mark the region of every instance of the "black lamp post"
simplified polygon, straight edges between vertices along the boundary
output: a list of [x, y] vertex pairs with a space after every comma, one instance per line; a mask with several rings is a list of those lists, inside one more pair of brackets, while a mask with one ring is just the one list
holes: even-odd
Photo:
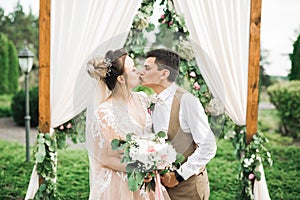
[[29, 109], [30, 111], [29, 104], [29, 92], [28, 77], [33, 65], [33, 59], [34, 55], [25, 45], [24, 49], [20, 50], [18, 55], [19, 63], [20, 67], [22, 71], [25, 75], [25, 118], [24, 116], [25, 121], [26, 139], [26, 161], [29, 162], [30, 158], [30, 153], [29, 149], [30, 145], [29, 139], [30, 140], [29, 136], [30, 126], [30, 118], [31, 120]]

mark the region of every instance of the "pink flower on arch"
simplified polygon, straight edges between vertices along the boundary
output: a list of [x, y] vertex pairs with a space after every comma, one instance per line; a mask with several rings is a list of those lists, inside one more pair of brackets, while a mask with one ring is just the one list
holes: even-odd
[[196, 77], [196, 73], [193, 71], [189, 73], [190, 77], [195, 78]]
[[164, 19], [165, 17], [165, 15], [161, 15], [161, 19]]
[[252, 173], [250, 173], [248, 177], [249, 180], [253, 180], [255, 177], [256, 176]]
[[195, 82], [193, 86], [194, 89], [199, 90], [200, 88], [200, 86], [198, 82]]
[[173, 22], [174, 21], [170, 21], [169, 24], [169, 26], [172, 26]]
[[62, 124], [59, 128], [60, 130], [64, 130], [64, 126]]
[[69, 129], [72, 128], [72, 124], [70, 123], [68, 123], [66, 127], [67, 128]]

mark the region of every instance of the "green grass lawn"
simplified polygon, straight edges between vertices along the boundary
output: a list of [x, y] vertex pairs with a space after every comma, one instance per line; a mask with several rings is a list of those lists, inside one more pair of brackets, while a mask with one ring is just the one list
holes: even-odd
[[[291, 138], [287, 137], [283, 137], [276, 133], [265, 133], [271, 142], [268, 145], [273, 157], [274, 163], [273, 167], [269, 167], [265, 166], [265, 172], [271, 199], [280, 200], [294, 200], [299, 199], [300, 193], [300, 147], [294, 144]], [[5, 141], [0, 141], [0, 189], [0, 199], [8, 200], [24, 199], [33, 165], [33, 162], [25, 163], [25, 147], [19, 144]], [[89, 187], [88, 176], [88, 159], [86, 151], [82, 150], [68, 150], [58, 151], [58, 190], [62, 197], [66, 199], [88, 199]], [[239, 162], [235, 160], [231, 143], [225, 140], [218, 140], [218, 149], [216, 157], [211, 161], [207, 167], [209, 174], [212, 200], [230, 200], [234, 199], [238, 189], [238, 183], [236, 180], [237, 175], [236, 170]]]

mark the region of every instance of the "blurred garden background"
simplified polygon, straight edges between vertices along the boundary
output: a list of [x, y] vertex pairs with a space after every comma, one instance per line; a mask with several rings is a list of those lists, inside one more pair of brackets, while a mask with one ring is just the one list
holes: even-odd
[[[268, 59], [268, 49], [261, 50], [260, 92], [259, 99], [259, 117], [258, 128], [268, 138], [269, 142], [266, 146], [272, 155], [273, 167], [265, 166], [265, 174], [271, 199], [294, 200], [299, 199], [300, 193], [300, 79], [300, 34], [296, 31], [297, 36], [293, 43], [293, 51], [288, 55], [291, 62], [291, 69], [288, 76], [270, 76], [265, 73], [265, 67], [270, 65], [272, 61]], [[25, 127], [23, 133], [20, 128], [24, 126], [25, 101], [24, 82], [24, 77], [18, 65], [18, 50], [22, 49], [25, 42], [30, 50], [35, 53], [33, 69], [30, 73], [30, 106], [31, 126], [36, 130], [38, 123], [38, 17], [29, 12], [25, 13], [19, 2], [11, 13], [6, 13], [0, 6], [0, 110], [0, 122], [11, 122], [11, 127], [0, 127], [1, 135], [6, 135], [6, 129], [16, 130], [20, 134], [25, 135]], [[33, 151], [36, 147], [31, 145], [31, 162], [25, 162], [25, 143], [15, 142], [7, 137], [0, 137], [0, 199], [24, 199], [34, 163]], [[87, 151], [80, 145], [75, 148], [58, 150], [58, 160], [57, 183], [60, 196], [65, 199], [88, 199], [89, 189], [89, 172]], [[230, 130], [225, 130], [218, 140], [218, 149], [216, 157], [210, 162], [208, 166], [212, 200], [235, 199], [239, 183], [237, 179], [238, 165], [234, 152], [235, 150], [229, 139], [224, 139]], [[128, 37], [135, 37], [134, 34]], [[34, 141], [35, 137], [30, 139]]]

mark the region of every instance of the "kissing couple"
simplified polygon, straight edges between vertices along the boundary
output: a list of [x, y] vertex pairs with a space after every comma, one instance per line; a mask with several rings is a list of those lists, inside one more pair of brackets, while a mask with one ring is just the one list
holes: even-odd
[[[95, 120], [89, 126], [92, 141], [89, 147], [90, 175], [90, 200], [98, 199], [109, 200], [138, 200], [155, 199], [154, 192], [147, 192], [142, 189], [133, 192], [128, 189], [125, 163], [121, 163], [122, 152], [112, 150], [111, 141], [116, 138], [125, 140], [127, 133], [133, 133], [138, 136], [145, 136], [154, 132], [164, 131], [177, 152], [184, 155], [185, 159], [181, 164], [179, 168], [160, 177], [164, 189], [162, 199], [181, 200], [208, 200], [210, 192], [206, 165], [216, 154], [216, 138], [210, 128], [207, 117], [199, 100], [186, 90], [178, 86], [175, 82], [179, 72], [180, 56], [174, 51], [167, 49], [155, 49], [147, 52], [143, 69], [139, 71], [135, 67], [133, 59], [129, 57], [125, 49], [119, 49], [114, 51], [109, 51], [103, 56], [96, 56], [87, 62], [87, 71], [89, 75], [97, 80], [99, 85], [106, 91], [101, 94], [103, 98], [99, 101], [95, 111]], [[152, 99], [143, 92], [133, 92], [132, 90], [141, 84], [154, 90], [157, 99], [151, 115], [147, 110]]]

